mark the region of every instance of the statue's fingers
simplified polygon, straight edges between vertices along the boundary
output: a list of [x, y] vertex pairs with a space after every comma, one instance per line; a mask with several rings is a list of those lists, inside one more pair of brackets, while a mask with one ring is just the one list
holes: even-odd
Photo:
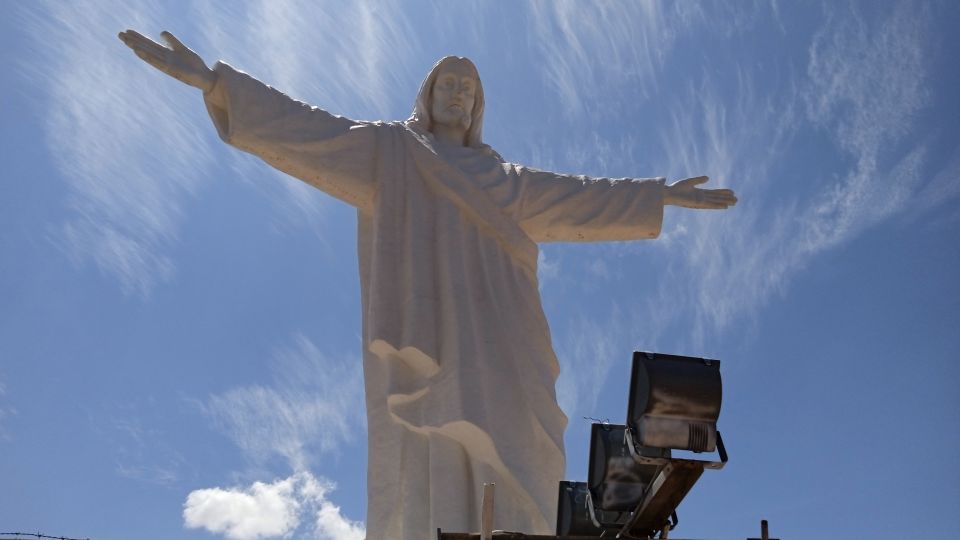
[[138, 45], [140, 41], [135, 32], [127, 30], [129, 31], [122, 32], [118, 34], [119, 39], [127, 46], [132, 49]]
[[156, 43], [138, 43], [130, 46], [130, 48], [139, 55], [141, 53], [146, 54], [159, 60], [163, 60], [167, 58], [168, 54], [172, 51]]
[[719, 203], [731, 205], [736, 204], [737, 200], [736, 196], [731, 192], [725, 193], [711, 192], [707, 192], [705, 199], [706, 201]]
[[711, 196], [718, 197], [735, 197], [733, 190], [727, 189], [711, 189], [707, 190], [700, 190]]
[[140, 45], [135, 47], [131, 47], [138, 56], [142, 54], [150, 56], [158, 61], [167, 62], [167, 58], [171, 51], [170, 50], [158, 45], [154, 46], [144, 45]]
[[158, 57], [155, 55], [138, 49], [134, 49], [134, 53], [141, 59], [157, 69], [164, 70], [168, 67], [168, 64], [164, 58]]
[[136, 52], [143, 52], [155, 56], [162, 59], [170, 50], [162, 45], [142, 36], [136, 37], [129, 37], [128, 35], [127, 39], [121, 38], [127, 46]]
[[738, 199], [732, 191], [728, 190], [725, 190], [721, 193], [714, 194], [716, 199], [727, 203], [732, 205], [736, 203]]
[[162, 31], [161, 36], [170, 46], [174, 50], [178, 50], [187, 49], [187, 47], [177, 38], [173, 34], [168, 31]]
[[156, 47], [163, 48], [163, 46], [155, 41], [133, 30], [127, 30], [120, 33], [119, 38], [128, 46], [132, 48], [137, 47]]
[[729, 198], [725, 199], [712, 201], [722, 205], [723, 205], [723, 207], [733, 206], [737, 204], [737, 200], [734, 198]]
[[130, 40], [143, 39], [148, 39], [137, 31], [130, 29], [126, 30], [121, 32], [117, 35], [122, 41], [126, 42]]
[[704, 199], [698, 206], [698, 208], [705, 209], [725, 209], [732, 205], [728, 203], [728, 202], [708, 199]]
[[692, 185], [698, 185], [706, 183], [709, 179], [709, 177], [707, 176], [700, 176], [696, 177], [693, 177], [686, 180], [688, 182]]

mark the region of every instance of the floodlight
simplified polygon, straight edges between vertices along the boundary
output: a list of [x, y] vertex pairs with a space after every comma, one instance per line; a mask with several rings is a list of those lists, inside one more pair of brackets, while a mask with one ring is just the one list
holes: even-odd
[[717, 445], [717, 421], [721, 407], [722, 389], [718, 360], [714, 360], [645, 352], [634, 352], [627, 423], [632, 430], [637, 444], [642, 447], [681, 449], [697, 452], [713, 452]]
[[[592, 425], [590, 457], [587, 484], [561, 482], [558, 509], [557, 536], [602, 536], [617, 529], [616, 537], [626, 539], [651, 538], [658, 533], [663, 539], [678, 523], [676, 509], [705, 469], [721, 469], [728, 459], [716, 422], [719, 416], [722, 394], [719, 362], [715, 360], [642, 352], [634, 352], [626, 426], [598, 422]], [[719, 453], [719, 461], [671, 456], [671, 449]], [[586, 522], [581, 498], [585, 489], [586, 514], [593, 526]]]
[[604, 531], [595, 521], [594, 514], [598, 514], [597, 520], [604, 522], [616, 520], [617, 516], [595, 509], [591, 512], [589, 501], [590, 496], [586, 482], [561, 481], [559, 485], [558, 498], [556, 533], [558, 537], [576, 536], [581, 537], [592, 537], [601, 536]]
[[589, 515], [598, 529], [620, 528], [626, 523], [641, 500], [648, 486], [654, 479], [662, 464], [641, 463], [633, 455], [639, 453], [650, 460], [670, 458], [670, 451], [665, 449], [642, 448], [637, 450], [631, 443], [627, 426], [604, 423], [594, 423], [591, 430], [590, 462], [588, 472], [588, 505]]

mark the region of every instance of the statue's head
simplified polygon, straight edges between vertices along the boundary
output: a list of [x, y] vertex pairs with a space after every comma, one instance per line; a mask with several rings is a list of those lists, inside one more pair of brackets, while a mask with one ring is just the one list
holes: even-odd
[[422, 130], [432, 132], [437, 124], [453, 125], [458, 124], [466, 128], [464, 146], [481, 147], [484, 104], [483, 90], [476, 67], [468, 58], [448, 56], [438, 61], [433, 67], [421, 85], [411, 118], [407, 121]]

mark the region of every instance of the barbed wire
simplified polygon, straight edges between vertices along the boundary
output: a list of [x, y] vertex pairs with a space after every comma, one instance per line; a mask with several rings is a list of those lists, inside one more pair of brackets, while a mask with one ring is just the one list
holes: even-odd
[[[39, 531], [35, 533], [17, 532], [0, 532], [0, 536], [26, 537], [30, 537], [42, 539], [59, 540], [91, 540], [87, 538], [82, 539], [78, 538], [73, 538], [62, 536], [53, 536], [41, 534]], [[4, 540], [6, 539], [0, 538], [0, 540]]]

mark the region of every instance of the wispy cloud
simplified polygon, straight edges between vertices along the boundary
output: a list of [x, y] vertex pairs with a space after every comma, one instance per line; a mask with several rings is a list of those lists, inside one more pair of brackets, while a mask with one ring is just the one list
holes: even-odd
[[196, 191], [203, 182], [207, 148], [197, 128], [198, 117], [191, 123], [177, 105], [175, 88], [153, 83], [162, 75], [145, 73], [140, 61], [117, 41], [116, 33], [132, 23], [148, 27], [157, 25], [158, 16], [155, 10], [131, 7], [124, 2], [110, 6], [99, 3], [48, 3], [37, 3], [19, 11], [27, 33], [32, 36], [35, 55], [17, 67], [38, 91], [45, 115], [43, 119], [49, 152], [68, 187], [67, 201], [73, 215], [50, 233], [76, 262], [91, 261], [104, 272], [117, 277], [125, 292], [147, 295], [154, 285], [173, 276], [175, 265], [167, 254], [183, 218], [182, 198]]
[[336, 488], [333, 483], [315, 477], [307, 472], [299, 472], [287, 478], [268, 483], [256, 482], [247, 487], [199, 489], [190, 493], [184, 505], [183, 515], [185, 526], [189, 528], [203, 528], [233, 540], [256, 540], [265, 538], [288, 537], [296, 531], [306, 519], [310, 520], [308, 525], [303, 525], [303, 536], [320, 540], [362, 540], [365, 536], [364, 526], [345, 517], [337, 506], [330, 502], [326, 495]]
[[6, 404], [6, 386], [1, 376], [0, 378], [0, 441], [6, 441], [12, 438], [5, 427], [7, 419], [17, 414], [17, 410], [14, 408]]
[[775, 210], [763, 207], [762, 201], [776, 186], [771, 177], [793, 134], [795, 114], [791, 104], [794, 94], [781, 98], [759, 96], [751, 78], [744, 73], [735, 92], [737, 99], [731, 103], [717, 97], [707, 75], [703, 83], [689, 86], [671, 109], [671, 123], [662, 133], [663, 156], [669, 156], [665, 169], [669, 178], [682, 178], [708, 171], [713, 180], [706, 188], [730, 186], [738, 192], [741, 204], [725, 212], [669, 210], [669, 219], [678, 223], [675, 233], [682, 241], [664, 245], [658, 255], [665, 259], [660, 289], [647, 305], [649, 319], [658, 321], [660, 333], [667, 332], [670, 322], [685, 320], [691, 328], [683, 334], [688, 341], [684, 347], [701, 351], [706, 336], [724, 330], [736, 316], [757, 307], [782, 286], [786, 270], [782, 264], [790, 249], [784, 244], [794, 233], [789, 208]]
[[909, 210], [910, 217], [915, 217], [943, 204], [951, 202], [960, 197], [960, 145], [958, 145], [950, 153], [951, 157], [941, 170], [919, 188]]
[[629, 340], [629, 322], [625, 320], [621, 309], [615, 308], [609, 319], [598, 321], [584, 317], [576, 317], [570, 326], [577, 330], [560, 339], [558, 345], [558, 354], [564, 363], [557, 384], [557, 392], [559, 404], [569, 418], [575, 419], [584, 416], [595, 416], [599, 414], [596, 409], [599, 393], [607, 379], [613, 364], [622, 359], [622, 355], [618, 353], [624, 349], [624, 339]]
[[[713, 92], [708, 75], [703, 77], [704, 84], [689, 89], [685, 100], [674, 104], [672, 128], [663, 139], [663, 148], [673, 150], [668, 169], [679, 176], [703, 170], [718, 178], [733, 180], [742, 202], [737, 208], [718, 216], [703, 212], [678, 216], [689, 234], [681, 257], [672, 261], [671, 278], [664, 281], [661, 297], [684, 295], [683, 301], [671, 303], [683, 310], [682, 317], [695, 320], [694, 343], [701, 344], [764, 305], [819, 253], [852, 240], [868, 228], [908, 208], [916, 194], [924, 168], [926, 152], [923, 142], [909, 146], [907, 137], [914, 127], [916, 113], [926, 104], [924, 52], [925, 13], [903, 3], [883, 20], [867, 22], [854, 11], [831, 14], [825, 27], [812, 40], [806, 77], [795, 82], [792, 90], [775, 95], [762, 95], [750, 72], [741, 72], [736, 102], [724, 101]], [[802, 129], [828, 134], [840, 161], [848, 163], [847, 168], [833, 171], [830, 178], [811, 178], [818, 194], [786, 201], [776, 196], [779, 186], [774, 175], [785, 170], [778, 162], [793, 158], [789, 144]]]
[[[574, 317], [565, 323], [571, 331], [556, 342], [564, 368], [557, 390], [569, 415], [589, 414], [598, 380], [603, 383], [610, 368], [602, 360], [630, 345], [638, 328], [642, 328], [643, 343], [691, 354], [703, 354], [734, 325], [749, 334], [760, 309], [788, 287], [794, 278], [823, 252], [851, 242], [866, 230], [892, 217], [931, 207], [958, 195], [956, 159], [927, 182], [928, 153], [924, 139], [915, 137], [917, 117], [927, 103], [925, 49], [929, 13], [903, 2], [869, 20], [852, 10], [837, 7], [810, 42], [807, 69], [775, 84], [751, 66], [726, 63], [725, 87], [711, 68], [692, 75], [687, 84], [658, 97], [670, 121], [659, 127], [660, 158], [654, 158], [652, 169], [673, 179], [707, 173], [714, 179], [707, 187], [729, 186], [736, 190], [742, 202], [725, 213], [668, 209], [665, 237], [643, 248], [654, 251], [659, 269], [656, 290], [646, 295], [639, 307], [623, 309], [613, 305], [610, 316], [588, 322]], [[563, 158], [603, 167], [630, 168], [629, 152], [610, 152], [616, 143], [585, 145], [583, 160], [575, 153]], [[801, 135], [823, 141], [829, 155], [818, 168], [793, 145]], [[630, 243], [601, 247], [616, 276], [616, 255], [639, 249]], [[814, 166], [813, 171], [792, 169], [789, 163]], [[664, 343], [666, 336], [682, 336], [683, 343]], [[804, 189], [787, 188], [782, 182], [803, 182]], [[824, 171], [826, 163], [840, 164]]]
[[[312, 538], [336, 540], [360, 540], [366, 535], [362, 523], [348, 520], [328, 498], [335, 485], [308, 472], [316, 460], [353, 440], [358, 430], [365, 430], [362, 371], [359, 359], [352, 357], [336, 359], [324, 354], [305, 336], [295, 335], [290, 345], [277, 351], [270, 362], [273, 374], [272, 383], [238, 388], [210, 397], [202, 407], [215, 424], [242, 450], [246, 458], [259, 466], [275, 456], [283, 457], [293, 472], [291, 477], [271, 483], [255, 482], [247, 488], [213, 488], [197, 490], [190, 493], [184, 506], [184, 522], [187, 527], [203, 528], [236, 540], [287, 537], [299, 528]], [[302, 525], [306, 516], [312, 516], [309, 525]]]
[[197, 6], [207, 24], [204, 31], [205, 45], [221, 57], [298, 99], [313, 101], [335, 113], [380, 119], [389, 118], [398, 103], [405, 107], [412, 105], [412, 95], [397, 95], [398, 83], [412, 78], [410, 58], [419, 48], [417, 33], [412, 30], [408, 11], [401, 2], [357, 2], [345, 4], [331, 2], [327, 7], [301, 0], [261, 1], [245, 3], [242, 7], [224, 7], [201, 2]]
[[743, 31], [768, 11], [779, 22], [775, 4], [768, 9], [761, 9], [769, 3], [757, 0], [752, 6], [741, 2], [729, 5], [643, 0], [628, 3], [603, 1], [586, 3], [569, 0], [530, 3], [530, 17], [537, 46], [541, 53], [543, 64], [541, 68], [548, 87], [556, 92], [566, 114], [574, 118], [583, 114], [622, 115], [625, 95], [634, 101], [644, 101], [663, 92], [660, 76], [679, 40], [691, 39], [693, 33], [715, 33], [727, 35]]
[[[419, 49], [418, 34], [412, 30], [408, 10], [399, 2], [361, 2], [321, 4], [299, 0], [258, 1], [235, 5], [200, 2], [195, 7], [203, 20], [202, 49], [212, 51], [210, 61], [220, 58], [295, 98], [318, 106], [333, 113], [359, 119], [399, 119], [410, 109], [414, 95], [395, 91], [399, 88], [412, 87], [418, 79], [410, 62]], [[321, 225], [324, 209], [332, 200], [319, 194], [315, 188], [273, 170], [271, 182], [262, 185], [263, 167], [255, 160], [238, 156], [234, 163], [240, 178], [257, 178], [258, 188], [268, 192], [286, 228], [308, 227], [316, 231], [327, 229]]]
[[[213, 136], [198, 92], [181, 85], [144, 64], [117, 40], [118, 31], [131, 27], [156, 37], [170, 18], [162, 6], [121, 2], [72, 3], [40, 2], [17, 10], [36, 54], [16, 67], [39, 93], [49, 152], [68, 187], [66, 198], [71, 215], [51, 229], [51, 237], [77, 264], [93, 263], [106, 274], [116, 277], [125, 293], [145, 296], [176, 273], [177, 264], [171, 255], [187, 217], [188, 199], [209, 183]], [[409, 57], [417, 50], [416, 32], [410, 31], [406, 12], [399, 3], [378, 4], [358, 2], [320, 10], [313, 2], [252, 2], [237, 8], [196, 2], [182, 8], [194, 15], [193, 22], [201, 37], [194, 41], [177, 28], [172, 28], [211, 63], [220, 57], [299, 98], [314, 101], [336, 113], [385, 119], [398, 109], [397, 80], [408, 80]], [[265, 188], [281, 216], [293, 214], [300, 223], [315, 227], [326, 200], [309, 187], [285, 177]], [[241, 177], [262, 177], [264, 168], [236, 152], [233, 165]], [[403, 110], [409, 109], [411, 96], [404, 96]]]
[[213, 396], [207, 400], [204, 409], [214, 422], [253, 462], [263, 462], [276, 455], [285, 458], [293, 470], [304, 470], [320, 455], [337, 449], [342, 443], [351, 441], [358, 430], [365, 430], [362, 371], [359, 359], [353, 356], [337, 359], [324, 354], [307, 337], [296, 335], [291, 345], [277, 352], [271, 362], [273, 370], [273, 384], [241, 387]]
[[[587, 4], [570, 1], [531, 3], [533, 30], [544, 61], [543, 72], [549, 84], [558, 94], [566, 114], [577, 116], [610, 101], [611, 85], [629, 79], [637, 96], [647, 98], [656, 90], [656, 75], [673, 43], [678, 27], [688, 13], [682, 3], [668, 4], [651, 1], [624, 3], [601, 2]], [[602, 94], [607, 94], [607, 99], [597, 99]], [[623, 73], [622, 69], [630, 69], [631, 73]]]
[[172, 486], [183, 479], [185, 471], [189, 469], [185, 457], [171, 443], [170, 434], [155, 426], [159, 423], [156, 406], [152, 399], [145, 403], [125, 403], [115, 406], [112, 411], [91, 414], [89, 418], [90, 423], [114, 461], [114, 472], [121, 477], [140, 482], [164, 486]]
[[886, 154], [898, 155], [896, 145], [915, 128], [914, 116], [927, 101], [924, 49], [928, 14], [924, 8], [901, 2], [887, 19], [870, 24], [854, 10], [830, 13], [827, 24], [813, 40], [808, 68], [810, 86], [804, 95], [808, 116], [814, 123], [833, 133], [835, 143], [852, 157], [855, 163], [840, 183], [813, 206], [807, 214], [810, 223], [803, 247], [814, 251], [837, 244], [903, 208], [913, 194], [919, 180], [925, 150], [921, 143], [895, 160], [886, 158]]

